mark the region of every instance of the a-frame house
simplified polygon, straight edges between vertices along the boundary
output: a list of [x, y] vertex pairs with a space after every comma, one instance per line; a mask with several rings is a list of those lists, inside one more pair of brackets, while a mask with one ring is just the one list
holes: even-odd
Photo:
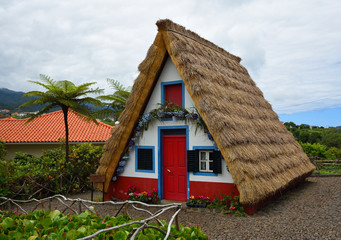
[[[291, 186], [303, 180], [312, 173], [315, 168], [292, 135], [279, 120], [276, 114], [246, 70], [240, 63], [241, 59], [170, 20], [161, 20], [157, 22], [158, 32], [154, 41], [149, 50], [145, 59], [139, 66], [140, 73], [135, 81], [125, 109], [105, 146], [105, 151], [96, 174], [106, 175], [105, 189], [107, 199], [120, 197], [124, 199], [129, 184], [135, 184], [139, 191], [148, 191], [158, 187], [160, 199], [185, 201], [190, 195], [204, 195], [212, 198], [220, 193], [232, 195], [240, 194], [240, 202], [249, 207], [256, 206]], [[178, 120], [171, 120], [171, 116], [175, 116]], [[178, 106], [173, 106], [170, 101]]]

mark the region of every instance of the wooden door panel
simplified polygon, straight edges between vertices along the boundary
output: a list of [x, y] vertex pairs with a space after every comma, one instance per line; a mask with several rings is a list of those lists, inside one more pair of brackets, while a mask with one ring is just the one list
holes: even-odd
[[187, 190], [187, 182], [186, 159], [186, 135], [182, 136], [163, 136], [163, 187], [164, 199], [184, 201], [187, 199], [186, 188]]

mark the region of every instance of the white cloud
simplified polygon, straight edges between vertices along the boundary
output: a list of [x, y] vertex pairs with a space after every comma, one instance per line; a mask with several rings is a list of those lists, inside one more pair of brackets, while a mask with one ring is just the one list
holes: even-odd
[[28, 79], [38, 79], [40, 73], [47, 74], [58, 80], [67, 79], [78, 84], [91, 81], [97, 81], [99, 87], [108, 89], [106, 78], [117, 79], [127, 86], [132, 85], [137, 73], [137, 66], [143, 59], [156, 34], [155, 22], [159, 19], [169, 18], [204, 37], [243, 59], [242, 63], [278, 113], [288, 113], [319, 108], [340, 107], [341, 45], [340, 17], [341, 2], [337, 0], [325, 1], [290, 0], [282, 1], [259, 0], [255, 1], [179, 1], [159, 1], [155, 0], [141, 1], [45, 1], [40, 0], [24, 1], [0, 1], [0, 87], [21, 91], [34, 90], [36, 86], [27, 82]]

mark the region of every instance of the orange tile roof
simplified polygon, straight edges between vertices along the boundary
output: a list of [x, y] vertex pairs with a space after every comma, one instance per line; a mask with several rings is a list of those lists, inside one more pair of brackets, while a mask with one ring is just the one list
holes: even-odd
[[[0, 119], [0, 140], [1, 140], [7, 143], [18, 143], [49, 142], [58, 142], [59, 137], [65, 139], [65, 128], [62, 110], [50, 113], [38, 117], [32, 121], [26, 124], [27, 119], [15, 119], [11, 117], [3, 119]], [[69, 142], [104, 142], [111, 136], [110, 132], [114, 127], [99, 121], [99, 126], [94, 123], [85, 121], [82, 117], [70, 110], [68, 113], [69, 137]]]

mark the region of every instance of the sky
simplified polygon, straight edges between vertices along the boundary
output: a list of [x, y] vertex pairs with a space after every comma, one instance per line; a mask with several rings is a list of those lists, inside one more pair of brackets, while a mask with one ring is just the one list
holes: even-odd
[[[175, 0], [169, 1], [147, 0], [142, 1], [122, 0], [74, 0], [70, 1], [58, 0], [33, 0], [27, 1], [11, 0], [0, 0], [0, 87], [18, 91], [44, 90], [27, 80], [39, 80], [39, 74], [46, 74], [57, 80], [69, 80], [77, 84], [88, 82], [97, 82], [97, 87], [105, 89], [105, 94], [113, 93], [105, 79], [110, 78], [118, 80], [126, 86], [131, 86], [138, 74], [137, 67], [144, 58], [157, 33], [156, 20], [167, 18], [182, 25], [233, 54], [242, 58], [241, 64], [245, 67], [281, 119], [306, 112], [323, 112], [325, 119], [323, 125], [341, 126], [341, 0], [289, 0], [283, 1], [261, 0], [220, 0]], [[315, 116], [308, 114], [305, 123]]]

